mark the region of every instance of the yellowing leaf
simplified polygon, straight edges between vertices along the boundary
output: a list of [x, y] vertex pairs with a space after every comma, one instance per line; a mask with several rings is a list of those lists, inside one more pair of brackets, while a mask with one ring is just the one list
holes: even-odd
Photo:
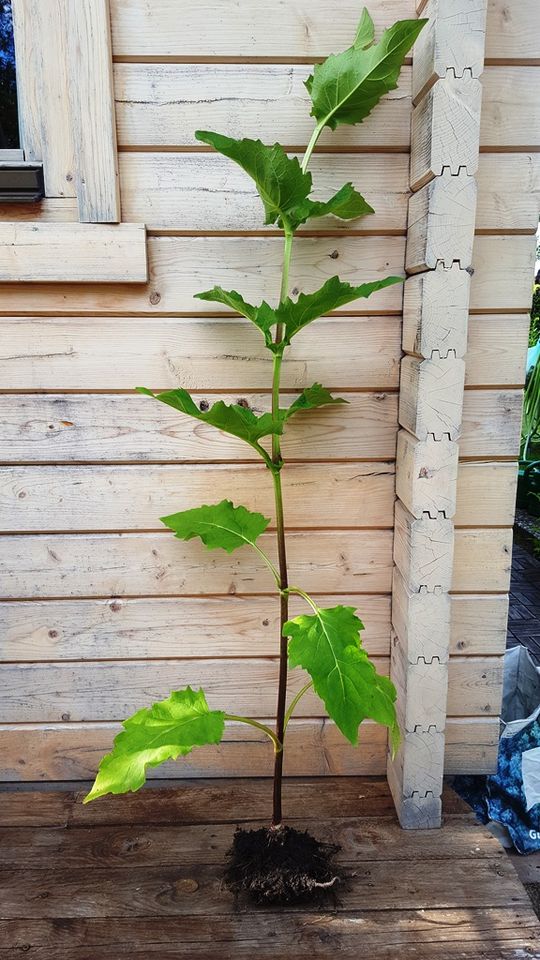
[[147, 767], [155, 767], [167, 760], [176, 759], [191, 752], [194, 746], [219, 743], [223, 736], [225, 714], [220, 711], [210, 710], [202, 689], [195, 691], [188, 687], [183, 690], [172, 692], [167, 699], [153, 704], [151, 708], [143, 708], [123, 722], [123, 731], [115, 738], [112, 752], [102, 758], [93, 787], [83, 801], [86, 803], [106, 794], [118, 794], [137, 790], [145, 783]]

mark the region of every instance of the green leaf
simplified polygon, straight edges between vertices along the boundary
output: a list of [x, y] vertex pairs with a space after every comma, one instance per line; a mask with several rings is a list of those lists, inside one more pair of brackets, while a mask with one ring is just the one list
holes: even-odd
[[291, 215], [294, 208], [305, 200], [311, 191], [312, 185], [311, 173], [303, 173], [297, 157], [289, 158], [279, 143], [268, 147], [259, 140], [244, 139], [238, 140], [213, 132], [205, 131], [196, 131], [195, 136], [200, 141], [206, 143], [241, 166], [254, 181], [264, 205], [266, 215], [265, 224], [271, 224], [279, 221], [283, 225], [288, 224], [294, 228], [295, 223], [291, 222]]
[[288, 298], [280, 304], [274, 312], [276, 321], [284, 324], [285, 335], [283, 343], [288, 344], [293, 336], [302, 328], [316, 319], [345, 304], [361, 298], [367, 298], [374, 292], [396, 283], [403, 283], [403, 278], [391, 276], [381, 280], [354, 286], [342, 281], [335, 275], [327, 281], [319, 290], [309, 294], [301, 293], [296, 302]]
[[249, 305], [237, 291], [226, 291], [218, 285], [210, 290], [196, 294], [195, 298], [210, 302], [218, 302], [228, 306], [254, 323], [263, 334], [268, 347], [272, 346], [271, 328], [275, 321], [274, 312], [265, 300], [258, 306]]
[[359, 192], [358, 193], [349, 181], [336, 194], [327, 201], [315, 201], [308, 199], [294, 209], [294, 216], [298, 223], [304, 223], [306, 220], [331, 215], [343, 220], [357, 219], [375, 212]]
[[283, 421], [287, 421], [290, 417], [299, 412], [320, 407], [324, 405], [349, 403], [350, 402], [342, 398], [334, 398], [328, 390], [317, 382], [310, 387], [303, 390], [302, 392], [288, 408], [279, 411]]
[[112, 752], [102, 758], [93, 787], [84, 799], [85, 804], [106, 794], [118, 794], [137, 790], [145, 783], [147, 767], [155, 767], [165, 761], [189, 754], [194, 746], [219, 743], [223, 736], [225, 714], [220, 711], [210, 710], [202, 689], [195, 691], [188, 687], [183, 690], [172, 692], [167, 699], [153, 704], [151, 708], [143, 708], [123, 723], [123, 731], [115, 738]]
[[374, 40], [374, 26], [373, 21], [367, 9], [364, 6], [353, 46], [354, 48], [365, 49], [373, 44]]
[[283, 632], [289, 638], [289, 661], [292, 666], [300, 666], [307, 670], [313, 681], [314, 689], [323, 701], [328, 713], [347, 739], [353, 744], [358, 743], [358, 728], [363, 719], [370, 718], [389, 727], [394, 747], [400, 740], [394, 704], [397, 695], [389, 678], [378, 675], [367, 654], [360, 644], [360, 631], [364, 626], [356, 615], [353, 607], [338, 606], [333, 608], [318, 609], [316, 614], [297, 617], [284, 625]]
[[321, 64], [315, 66], [313, 73], [305, 83], [312, 100], [312, 114], [320, 126], [328, 126], [334, 130], [338, 124], [354, 124], [362, 122], [368, 115], [384, 94], [397, 87], [397, 81], [404, 58], [414, 43], [427, 20], [423, 19], [399, 21], [386, 30], [377, 44], [370, 45], [373, 38], [372, 25], [368, 14], [364, 10], [353, 46], [342, 53], [330, 56]]
[[206, 505], [160, 518], [163, 523], [174, 532], [176, 537], [185, 541], [199, 537], [208, 549], [222, 548], [229, 554], [246, 544], [253, 546], [258, 538], [268, 527], [270, 520], [259, 513], [250, 511], [243, 506], [235, 507], [229, 499], [214, 505]]
[[190, 416], [243, 440], [260, 451], [257, 446], [259, 441], [262, 437], [283, 432], [283, 426], [279, 421], [275, 421], [270, 413], [265, 413], [259, 416], [247, 407], [237, 404], [228, 405], [222, 401], [218, 401], [212, 405], [208, 411], [201, 411], [187, 390], [180, 388], [156, 394], [146, 388], [137, 387], [137, 391], [160, 401]]

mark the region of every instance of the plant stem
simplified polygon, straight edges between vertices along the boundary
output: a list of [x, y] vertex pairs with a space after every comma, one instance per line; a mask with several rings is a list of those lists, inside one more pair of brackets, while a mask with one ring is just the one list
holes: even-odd
[[[288, 607], [288, 577], [281, 478], [282, 461], [280, 435], [272, 435], [272, 474], [274, 491], [279, 569], [280, 609], [279, 669], [278, 693], [276, 715], [276, 738], [283, 744], [286, 704], [288, 656], [288, 639], [283, 634], [283, 627], [289, 618]], [[274, 770], [272, 827], [278, 827], [282, 820], [282, 796], [283, 748], [275, 756]], [[288, 290], [288, 283], [293, 236], [292, 231], [285, 229], [283, 267], [280, 294], [280, 302], [286, 298]], [[274, 355], [274, 363], [272, 389], [272, 415], [275, 420], [279, 414], [279, 401], [282, 354], [278, 353]], [[276, 329], [275, 343], [279, 344], [282, 339], [282, 328], [279, 324]]]
[[261, 730], [272, 740], [276, 754], [282, 751], [282, 744], [270, 727], [262, 723], [251, 718], [237, 715], [225, 714], [225, 719], [227, 720], [241, 722], [249, 725]]
[[284, 729], [286, 730], [289, 722], [296, 706], [299, 701], [302, 697], [313, 685], [313, 681], [311, 680], [306, 683], [296, 695], [292, 701], [286, 713], [285, 718]]
[[324, 127], [324, 122], [320, 122], [314, 129], [303, 158], [301, 166], [303, 172], [307, 171], [306, 170], [314, 148]]

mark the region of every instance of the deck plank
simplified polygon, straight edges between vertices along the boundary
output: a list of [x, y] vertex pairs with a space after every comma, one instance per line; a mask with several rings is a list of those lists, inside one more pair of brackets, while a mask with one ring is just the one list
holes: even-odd
[[286, 814], [296, 825], [341, 843], [340, 860], [348, 877], [335, 902], [278, 910], [259, 909], [235, 900], [221, 885], [223, 859], [237, 822], [258, 824], [270, 814], [270, 780], [254, 779], [186, 781], [82, 806], [83, 783], [74, 790], [19, 790], [0, 792], [0, 843], [2, 850], [0, 877], [0, 960], [27, 954], [38, 960], [109, 960], [113, 957], [212, 960], [293, 959], [325, 960], [334, 952], [349, 960], [461, 960], [528, 960], [539, 957], [540, 927], [512, 865], [491, 834], [478, 824], [449, 789], [445, 793], [445, 825], [438, 831], [402, 832], [393, 812], [387, 784], [382, 778], [331, 778], [290, 778], [285, 785]]
[[220, 960], [250, 960], [254, 957], [271, 958], [293, 956], [327, 960], [334, 947], [347, 959], [394, 960], [397, 954], [401, 960], [460, 958], [522, 958], [533, 957], [537, 926], [529, 909], [511, 908], [405, 911], [363, 911], [359, 917], [346, 912], [334, 913], [286, 914], [264, 911], [258, 913], [214, 916], [209, 925], [201, 924], [200, 917], [188, 915], [181, 918], [168, 917], [166, 925], [161, 919], [147, 917], [136, 919], [64, 919], [60, 922], [48, 920], [0, 921], [0, 958], [11, 956], [10, 950], [26, 948], [33, 960], [50, 960], [53, 950], [55, 960], [109, 960], [113, 957], [129, 956], [139, 958], [154, 956], [167, 960], [184, 956], [214, 960], [219, 953]]

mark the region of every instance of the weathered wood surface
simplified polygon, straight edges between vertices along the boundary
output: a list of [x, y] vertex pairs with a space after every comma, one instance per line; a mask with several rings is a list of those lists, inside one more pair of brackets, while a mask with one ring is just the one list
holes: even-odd
[[[195, 152], [181, 153], [145, 153], [121, 153], [120, 168], [123, 219], [127, 221], [146, 223], [148, 229], [162, 233], [205, 233], [209, 231], [275, 231], [275, 227], [264, 227], [261, 203], [247, 175], [221, 155]], [[315, 154], [310, 166], [313, 173], [315, 197], [325, 198], [351, 178], [376, 211], [359, 221], [340, 221], [332, 217], [322, 218], [303, 227], [302, 232], [397, 233], [405, 231], [407, 216], [408, 179], [408, 154], [320, 154]], [[537, 216], [540, 173], [540, 157], [534, 154], [485, 154], [480, 159], [478, 175], [478, 210], [476, 230], [500, 233], [518, 231], [534, 233]]]
[[[278, 612], [275, 598], [240, 597], [144, 598], [132, 599], [84, 600], [12, 601], [0, 603], [0, 617], [4, 626], [0, 647], [0, 661], [41, 661], [162, 658], [210, 656], [275, 656]], [[508, 600], [503, 596], [452, 596], [450, 606], [451, 627], [450, 654], [493, 655], [504, 653]], [[388, 656], [390, 643], [390, 600], [389, 596], [349, 595], [321, 595], [318, 600], [323, 607], [340, 603], [357, 607], [365, 626], [361, 637], [371, 655]], [[300, 599], [291, 598], [291, 610], [301, 613], [302, 605]]]
[[43, 161], [46, 194], [53, 197], [76, 197], [74, 161], [74, 147], [69, 102], [69, 90], [67, 8], [66, 0], [52, 0], [47, 4], [34, 0], [17, 0], [13, 5], [14, 37], [16, 50], [18, 111], [22, 146], [27, 160]]
[[[128, 314], [153, 315], [208, 313], [208, 304], [193, 299], [195, 294], [217, 283], [228, 289], [239, 289], [249, 302], [258, 302], [266, 296], [273, 302], [281, 268], [281, 243], [278, 238], [150, 237], [147, 242], [150, 276], [148, 285], [30, 284], [24, 288], [16, 284], [0, 286], [1, 301], [0, 310], [3, 315], [77, 314], [104, 315]], [[292, 258], [296, 289], [313, 290], [338, 271], [343, 279], [359, 283], [402, 273], [404, 258], [404, 239], [400, 237], [304, 238], [297, 240]], [[534, 244], [528, 236], [477, 236], [474, 248], [475, 273], [471, 285], [471, 309], [477, 312], [526, 313], [530, 308], [530, 293], [534, 262]], [[369, 301], [359, 301], [355, 313], [368, 315], [400, 312], [403, 292], [399, 284], [373, 294]], [[213, 303], [217, 313], [225, 312]], [[351, 314], [344, 308], [338, 313]]]
[[[102, 755], [110, 751], [113, 739], [121, 729], [118, 723], [101, 721], [96, 723], [24, 723], [0, 725], [1, 766], [0, 776], [3, 781], [92, 780]], [[387, 738], [384, 728], [368, 722], [362, 728], [360, 749], [353, 748], [330, 721], [298, 718], [290, 723], [288, 752], [284, 762], [287, 776], [329, 776], [380, 775], [386, 772]], [[253, 728], [229, 724], [220, 748], [202, 747], [179, 764], [170, 762], [148, 772], [149, 778], [155, 780], [182, 777], [268, 776], [272, 768], [272, 748], [266, 736]], [[465, 773], [476, 774], [492, 772], [497, 757], [499, 722], [496, 717], [447, 718], [445, 768], [447, 774]]]
[[[8, 394], [0, 397], [0, 458], [4, 463], [129, 462], [213, 462], [256, 459], [256, 455], [242, 442], [180, 415], [165, 405], [158, 405], [138, 396], [106, 394], [56, 395]], [[320, 410], [289, 423], [283, 446], [287, 460], [304, 461], [319, 460], [323, 448], [325, 460], [393, 459], [396, 452], [397, 397], [395, 393], [348, 393], [346, 406]], [[460, 451], [462, 457], [518, 456], [522, 390], [470, 390], [465, 392]], [[250, 395], [246, 398], [256, 411], [269, 409], [269, 395]], [[230, 403], [239, 400], [234, 394], [211, 394], [210, 402], [222, 399]], [[208, 398], [195, 395], [198, 401]]]
[[67, 56], [69, 83], [70, 130], [74, 145], [74, 168], [80, 222], [94, 222], [115, 223], [120, 220], [120, 196], [118, 175], [110, 26], [109, 0], [87, 0], [81, 4], [66, 4]]
[[[264, 465], [240, 465], [233, 472], [228, 465], [177, 465], [73, 466], [16, 466], [3, 468], [0, 480], [0, 531], [95, 531], [164, 530], [159, 517], [190, 508], [193, 504], [215, 502], [216, 490], [274, 520], [272, 491]], [[291, 464], [282, 476], [288, 523], [293, 529], [336, 528], [391, 527], [394, 496], [394, 465], [386, 462], [347, 464]], [[459, 476], [455, 522], [461, 525], [512, 526], [516, 486], [516, 469], [514, 463], [462, 463]], [[47, 510], [42, 509], [46, 498]]]
[[[3, 664], [0, 668], [4, 694], [0, 708], [0, 723], [35, 723], [69, 721], [121, 720], [147, 704], [163, 699], [170, 689], [178, 689], [187, 685], [203, 687], [212, 708], [231, 709], [231, 703], [241, 715], [269, 717], [274, 711], [278, 669], [277, 659], [251, 657], [239, 659], [166, 660], [79, 662], [36, 664]], [[453, 716], [497, 716], [500, 708], [502, 673], [502, 657], [453, 657], [449, 664], [448, 715]], [[300, 717], [321, 716], [321, 702], [314, 693], [308, 692], [300, 701], [295, 714]], [[307, 681], [303, 670], [290, 673], [289, 690], [293, 696]], [[388, 659], [375, 657], [373, 661], [380, 673], [388, 675]]]
[[[216, 559], [193, 542], [184, 545], [166, 533], [85, 534], [57, 534], [5, 536], [0, 539], [0, 567], [3, 597], [20, 599], [70, 597], [213, 595], [267, 593], [272, 589], [268, 570], [244, 551], [229, 560]], [[290, 532], [288, 537], [291, 577], [312, 594], [390, 592], [392, 566], [392, 532], [387, 530]], [[511, 556], [511, 530], [478, 528], [457, 530], [452, 590], [459, 592], [498, 592], [508, 590]], [[272, 557], [275, 538], [270, 534], [261, 538], [261, 545]]]
[[13, 221], [0, 224], [0, 280], [4, 282], [33, 283], [60, 281], [74, 283], [145, 283], [148, 276], [145, 229], [144, 224], [126, 223], [112, 225], [61, 223], [20, 223]]
[[[354, 0], [345, 0], [340, 6], [340, 15], [333, 23], [322, 0], [313, 3], [303, 0], [292, 7], [284, 5], [279, 18], [265, 17], [263, 27], [257, 9], [244, 0], [232, 10], [226, 0], [218, 0], [212, 4], [212, 17], [208, 17], [195, 0], [185, 4], [182, 16], [178, 16], [175, 0], [160, 0], [149, 7], [141, 0], [112, 0], [113, 51], [115, 56], [139, 60], [147, 56], [157, 60], [195, 57], [204, 59], [230, 57], [242, 60], [266, 57], [276, 60], [325, 58], [330, 50], [337, 52], [350, 44], [358, 23], [358, 6]], [[522, 0], [508, 13], [508, 0], [489, 0], [485, 55], [487, 59], [525, 60], [537, 58], [538, 10], [535, 0]], [[369, 6], [378, 31], [399, 19], [415, 16], [415, 0], [376, 0]]]
[[[14, 391], [37, 390], [41, 392], [131, 390], [140, 383], [158, 390], [179, 386], [204, 393], [200, 398], [212, 400], [203, 391], [238, 391], [229, 395], [236, 400], [246, 391], [269, 391], [270, 362], [260, 336], [251, 323], [232, 318], [158, 318], [150, 325], [145, 318], [93, 318], [91, 324], [83, 317], [6, 317], [2, 322], [3, 337], [0, 352], [1, 389]], [[284, 390], [300, 389], [317, 380], [332, 389], [382, 390], [399, 386], [400, 324], [397, 317], [333, 317], [321, 320], [295, 337], [283, 371]], [[524, 313], [472, 317], [469, 326], [466, 373], [466, 386], [522, 386], [524, 378], [522, 356], [527, 344], [529, 319]], [[145, 420], [156, 405], [139, 396], [130, 400], [139, 404], [138, 416]], [[166, 408], [158, 408], [165, 423], [169, 415]], [[309, 429], [312, 414], [302, 420], [305, 429]], [[347, 410], [341, 410], [338, 420], [347, 415]], [[264, 402], [255, 396], [253, 403]]]

